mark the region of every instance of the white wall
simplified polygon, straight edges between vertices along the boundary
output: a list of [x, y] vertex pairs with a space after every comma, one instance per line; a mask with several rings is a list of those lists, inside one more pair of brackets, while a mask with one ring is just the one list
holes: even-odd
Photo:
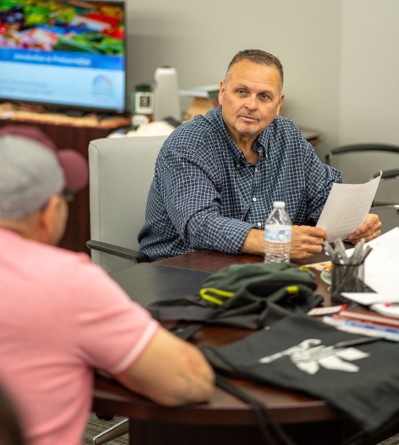
[[314, 127], [325, 134], [325, 141], [316, 148], [322, 158], [328, 149], [342, 143], [372, 139], [395, 143], [394, 122], [397, 118], [398, 90], [399, 0], [393, 0], [279, 0], [253, 0], [238, 4], [229, 0], [203, 0], [197, 3], [180, 0], [148, 0], [140, 3], [136, 0], [127, 0], [129, 4], [128, 12], [129, 66], [129, 91], [133, 90], [135, 84], [152, 80], [156, 67], [169, 64], [177, 69], [180, 88], [219, 82], [224, 75], [228, 62], [239, 49], [255, 47], [269, 51], [280, 57], [285, 69], [286, 115], [300, 125]]
[[366, 141], [391, 143], [399, 146], [399, 2], [395, 0], [344, 0], [342, 5], [341, 81], [339, 114], [340, 124], [339, 141], [343, 143], [361, 142]]

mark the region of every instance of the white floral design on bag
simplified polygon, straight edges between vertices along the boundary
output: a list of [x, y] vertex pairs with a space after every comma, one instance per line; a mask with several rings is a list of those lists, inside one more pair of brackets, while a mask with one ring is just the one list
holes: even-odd
[[367, 358], [369, 354], [353, 347], [343, 348], [337, 348], [333, 346], [323, 346], [320, 339], [306, 339], [297, 345], [280, 352], [259, 359], [259, 363], [265, 364], [270, 363], [285, 356], [289, 356], [292, 362], [301, 370], [312, 375], [316, 373], [322, 367], [326, 369], [350, 372], [359, 372], [359, 367], [355, 364], [351, 363], [352, 361]]

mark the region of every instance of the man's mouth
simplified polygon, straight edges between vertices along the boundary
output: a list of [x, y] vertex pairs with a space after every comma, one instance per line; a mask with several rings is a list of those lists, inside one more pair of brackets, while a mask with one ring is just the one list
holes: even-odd
[[257, 117], [249, 115], [241, 115], [241, 114], [237, 117], [247, 122], [258, 122], [259, 119]]

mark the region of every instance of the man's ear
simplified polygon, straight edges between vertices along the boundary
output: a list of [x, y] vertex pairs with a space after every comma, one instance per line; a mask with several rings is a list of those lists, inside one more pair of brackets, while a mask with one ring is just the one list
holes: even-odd
[[285, 95], [282, 93], [281, 93], [279, 102], [278, 107], [277, 114], [275, 115], [280, 115], [280, 113], [282, 109], [284, 101]]
[[218, 101], [220, 105], [222, 102], [224, 92], [225, 88], [224, 80], [223, 79], [220, 83], [219, 91], [218, 96]]
[[59, 211], [59, 207], [62, 203], [61, 202], [61, 197], [57, 195], [53, 195], [49, 200], [44, 208], [40, 211], [39, 220], [39, 225], [40, 231], [42, 235], [42, 241], [48, 243], [52, 241], [57, 225], [57, 215]]

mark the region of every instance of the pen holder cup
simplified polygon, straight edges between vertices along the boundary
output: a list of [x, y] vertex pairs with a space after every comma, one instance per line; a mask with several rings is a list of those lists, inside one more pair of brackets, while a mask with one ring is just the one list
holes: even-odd
[[364, 283], [364, 262], [357, 264], [337, 264], [333, 263], [331, 279], [331, 302], [348, 303], [348, 299], [342, 296], [342, 292], [360, 292], [364, 291], [365, 284]]

